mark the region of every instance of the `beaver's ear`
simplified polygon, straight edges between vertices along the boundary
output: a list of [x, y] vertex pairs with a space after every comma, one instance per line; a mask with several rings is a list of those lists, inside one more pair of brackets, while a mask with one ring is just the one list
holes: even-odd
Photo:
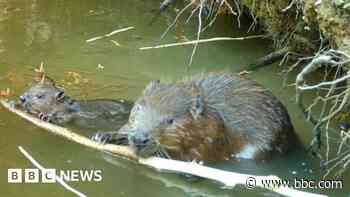
[[190, 111], [192, 116], [195, 120], [199, 118], [202, 114], [203, 116], [204, 109], [205, 107], [204, 98], [199, 94], [195, 96], [192, 101], [191, 111]]
[[44, 74], [39, 82], [39, 84], [49, 86], [55, 86], [55, 84], [54, 80], [49, 77], [45, 75]]
[[53, 79], [47, 76], [46, 76], [44, 80], [44, 82], [46, 85], [50, 85], [55, 86], [55, 83]]
[[153, 91], [154, 89], [155, 91], [156, 87], [160, 84], [160, 80], [152, 80], [145, 89], [144, 91], [144, 95], [151, 95]]

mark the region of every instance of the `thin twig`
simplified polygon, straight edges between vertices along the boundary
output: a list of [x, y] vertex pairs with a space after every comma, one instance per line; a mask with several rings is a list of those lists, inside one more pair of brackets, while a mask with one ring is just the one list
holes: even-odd
[[219, 11], [224, 4], [224, 1], [226, 0], [221, 0], [219, 5], [217, 9], [216, 10], [215, 14], [212, 20], [204, 27], [202, 31], [204, 31], [208, 28], [212, 26], [216, 20], [217, 17], [219, 13]]
[[285, 8], [280, 11], [285, 12], [291, 8], [296, 2], [296, 0], [292, 0], [290, 4]]
[[110, 37], [118, 33], [124, 32], [135, 28], [133, 27], [126, 27], [128, 28], [124, 28], [116, 30], [115, 30], [109, 33], [104, 35], [91, 38], [85, 41], [88, 43], [98, 40], [105, 38]]
[[[238, 14], [236, 14], [237, 16], [237, 18], [238, 28], [242, 27], [241, 26], [240, 18], [242, 13], [242, 12], [241, 8], [240, 3], [237, 2], [237, 0], [233, 0], [235, 4]], [[231, 11], [233, 15], [234, 14], [233, 11], [232, 6], [229, 6], [231, 5], [227, 2], [226, 1], [227, 7], [228, 5]]]
[[235, 40], [236, 41], [240, 41], [248, 39], [264, 38], [264, 35], [253, 35], [255, 36], [239, 37], [234, 37], [236, 38], [230, 37], [218, 37], [207, 39], [194, 40], [190, 41], [183, 42], [177, 43], [173, 43], [161, 45], [146, 47], [142, 47], [138, 49], [140, 50], [144, 50], [155, 49], [171, 47], [178, 46], [190, 45], [209, 42], [220, 41], [231, 41]]
[[179, 18], [189, 7], [193, 5], [193, 2], [192, 1], [184, 7], [177, 15], [174, 20], [167, 28], [163, 33], [160, 38], [160, 40], [162, 40], [173, 26], [174, 26]]
[[188, 24], [190, 20], [194, 14], [200, 7], [201, 6], [196, 6], [196, 8], [194, 8], [191, 12], [191, 13], [187, 18], [185, 22], [185, 24]]
[[[36, 167], [41, 171], [43, 172], [47, 170], [28, 153], [22, 146], [18, 146], [19, 151]], [[69, 191], [70, 191], [80, 197], [87, 197], [86, 195], [75, 189], [70, 186], [60, 177], [55, 174], [55, 181], [56, 181], [62, 186]]]
[[197, 47], [198, 47], [198, 42], [200, 39], [201, 32], [202, 28], [202, 11], [204, 6], [204, 2], [206, 1], [201, 0], [200, 5], [199, 11], [198, 14], [198, 25], [197, 36], [196, 41], [197, 41], [194, 45], [190, 58], [189, 64], [187, 65], [190, 66], [192, 64], [194, 55], [195, 55]]
[[322, 88], [320, 87], [325, 86], [334, 85], [347, 80], [350, 78], [350, 75], [346, 75], [341, 78], [339, 78], [335, 80], [330, 81], [322, 82], [318, 84], [310, 86], [305, 85], [301, 86], [300, 86], [297, 88], [304, 91], [307, 90], [313, 90], [318, 88]]

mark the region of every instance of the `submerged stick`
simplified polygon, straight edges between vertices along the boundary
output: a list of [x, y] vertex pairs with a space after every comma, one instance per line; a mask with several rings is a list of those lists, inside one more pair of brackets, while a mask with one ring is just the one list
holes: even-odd
[[106, 151], [118, 155], [123, 156], [138, 161], [138, 163], [161, 170], [181, 173], [185, 173], [197, 176], [219, 182], [228, 187], [233, 187], [237, 185], [245, 185], [249, 190], [258, 187], [270, 190], [286, 196], [295, 197], [326, 197], [326, 195], [316, 194], [300, 191], [290, 188], [283, 184], [283, 180], [278, 177], [273, 175], [269, 176], [260, 176], [238, 173], [225, 171], [208, 167], [192, 162], [179, 161], [155, 157], [143, 158], [138, 157], [130, 148], [123, 146], [109, 144], [103, 145], [96, 142], [88, 138], [75, 133], [65, 128], [45, 122], [11, 106], [8, 102], [0, 99], [0, 103], [8, 110], [18, 115], [39, 127], [48, 131], [66, 138], [70, 140], [86, 146], [92, 148], [102, 151]]
[[[80, 197], [87, 197], [86, 195], [75, 189], [70, 186], [61, 178], [55, 174], [55, 180], [62, 186], [69, 191], [70, 191]], [[18, 146], [18, 148], [23, 155], [36, 167], [41, 171], [43, 172], [47, 170], [46, 168], [45, 168], [39, 163], [25, 150], [20, 146]]]
[[251, 71], [256, 70], [263, 67], [270, 65], [276, 62], [277, 61], [281, 60], [288, 52], [288, 48], [285, 48], [278, 50], [268, 54], [268, 55], [265, 56], [258, 59], [241, 70], [247, 70]]
[[220, 41], [234, 41], [232, 40], [239, 41], [249, 39], [261, 38], [265, 36], [263, 35], [252, 35], [254, 36], [240, 37], [218, 37], [207, 39], [201, 39], [189, 41], [177, 43], [173, 43], [161, 45], [146, 47], [142, 47], [138, 49], [140, 50], [144, 50], [155, 49], [171, 47], [177, 46], [192, 45], [209, 42]]
[[85, 41], [88, 43], [91, 42], [105, 38], [112, 36], [118, 33], [127, 31], [135, 28], [133, 27], [126, 27], [128, 28], [124, 28], [116, 30], [115, 30], [109, 33], [104, 35], [91, 38]]
[[[259, 176], [225, 171], [213, 168], [208, 167], [198, 164], [194, 162], [188, 162], [173, 160], [165, 159], [163, 158], [153, 157], [149, 159], [140, 159], [139, 163], [151, 166], [157, 169], [162, 170], [185, 173], [220, 182], [221, 183], [228, 187], [234, 187], [237, 185], [245, 185], [246, 189], [254, 189], [257, 187], [267, 189], [275, 192], [280, 194], [284, 196], [297, 197], [326, 197], [326, 195], [319, 194], [315, 194], [307, 192], [296, 190], [288, 187], [282, 183], [286, 183], [287, 182], [274, 175], [264, 176]], [[291, 182], [290, 186], [294, 186], [292, 182]]]

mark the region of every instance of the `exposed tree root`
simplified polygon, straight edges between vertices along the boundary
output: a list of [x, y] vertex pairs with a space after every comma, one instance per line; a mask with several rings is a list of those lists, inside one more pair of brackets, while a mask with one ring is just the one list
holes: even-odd
[[[309, 64], [307, 64], [297, 76], [295, 83], [296, 87], [296, 101], [308, 120], [314, 124], [314, 139], [311, 141], [310, 148], [314, 150], [315, 146], [319, 149], [322, 143], [322, 131], [326, 132], [325, 133], [326, 147], [325, 156], [322, 163], [328, 165], [335, 162], [333, 166], [327, 169], [326, 176], [337, 166], [341, 166], [342, 170], [338, 171], [338, 174], [343, 172], [349, 166], [350, 160], [350, 145], [347, 140], [349, 135], [344, 135], [345, 131], [339, 137], [340, 144], [335, 159], [330, 159], [330, 154], [331, 150], [329, 132], [335, 132], [329, 126], [332, 120], [341, 112], [346, 110], [346, 106], [349, 105], [350, 99], [350, 71], [348, 71], [344, 74], [339, 73], [341, 69], [350, 63], [350, 57], [343, 52], [338, 50], [327, 50], [316, 55]], [[307, 76], [312, 74], [320, 67], [330, 67], [336, 69], [336, 72], [332, 76], [330, 81], [322, 80], [314, 85], [307, 85], [306, 80]], [[310, 91], [318, 92], [318, 95], [310, 105], [306, 107], [303, 101], [303, 92]], [[316, 119], [312, 114], [312, 109], [317, 105], [321, 105], [322, 107], [321, 112]], [[343, 154], [345, 150], [347, 156], [343, 157], [338, 157]], [[346, 145], [347, 149], [342, 151], [343, 146]]]
[[[232, 14], [237, 16], [237, 20], [240, 25], [240, 21], [239, 19], [241, 15], [241, 10], [240, 5], [237, 0], [235, 0], [232, 2], [228, 0], [189, 0], [186, 6], [179, 11], [174, 20], [167, 28], [162, 35], [160, 39], [163, 39], [167, 34], [175, 25], [179, 19], [181, 17], [186, 14], [189, 9], [193, 9], [187, 18], [186, 23], [194, 16], [196, 16], [198, 25], [197, 29], [196, 38], [197, 41], [200, 41], [201, 37], [201, 33], [213, 25], [216, 20], [217, 16], [224, 10], [228, 10], [228, 12]], [[194, 42], [193, 50], [192, 50], [189, 61], [188, 66], [192, 64], [194, 56], [195, 56], [198, 45], [199, 42]], [[233, 2], [236, 7], [231, 5]], [[169, 1], [164, 1], [163, 4], [168, 2]]]

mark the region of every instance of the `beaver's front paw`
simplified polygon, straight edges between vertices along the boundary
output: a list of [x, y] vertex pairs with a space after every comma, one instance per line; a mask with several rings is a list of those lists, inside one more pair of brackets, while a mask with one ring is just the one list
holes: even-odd
[[92, 136], [91, 139], [99, 143], [104, 144], [108, 143], [112, 144], [123, 145], [128, 145], [128, 138], [126, 134], [122, 134], [117, 132], [98, 132]]
[[92, 140], [97, 142], [101, 144], [104, 144], [109, 143], [113, 141], [112, 138], [113, 140], [113, 134], [111, 133], [102, 132], [98, 132], [91, 137]]
[[11, 109], [15, 109], [17, 105], [16, 101], [12, 100], [8, 102], [10, 106]]

